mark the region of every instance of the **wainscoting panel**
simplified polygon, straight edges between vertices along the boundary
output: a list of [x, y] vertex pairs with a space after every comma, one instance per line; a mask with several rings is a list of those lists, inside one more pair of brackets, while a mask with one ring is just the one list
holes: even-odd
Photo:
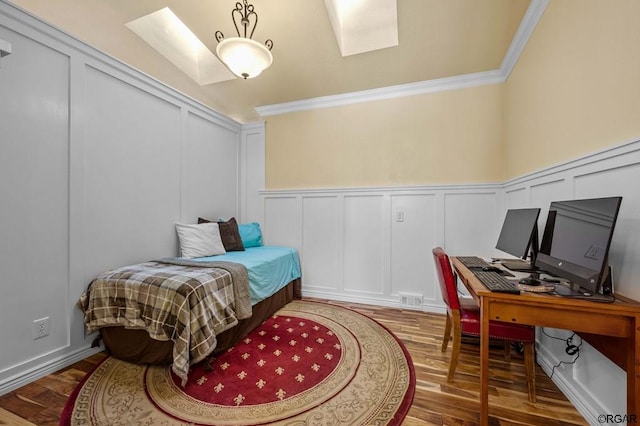
[[175, 220], [180, 217], [180, 202], [181, 112], [179, 107], [102, 71], [88, 66], [85, 74], [86, 88], [85, 107], [84, 176], [85, 242], [84, 246], [85, 268], [97, 274], [115, 266], [162, 257], [175, 252], [177, 237], [170, 228]]
[[[0, 305], [3, 325], [0, 329], [0, 386], [3, 378], [10, 376], [16, 366], [43, 353], [49, 353], [68, 346], [69, 330], [67, 326], [69, 267], [69, 175], [70, 131], [69, 127], [70, 107], [70, 57], [65, 53], [4, 27], [2, 18], [0, 22], [0, 38], [12, 43], [13, 53], [3, 58], [0, 64], [0, 209], [0, 286], [3, 290]], [[33, 320], [49, 317], [49, 336], [33, 340]]]
[[330, 291], [334, 292], [343, 288], [342, 276], [343, 272], [343, 255], [342, 197], [334, 196], [310, 196], [302, 198], [302, 215], [303, 219], [302, 248], [304, 258], [302, 274], [306, 285], [325, 291]]
[[640, 300], [640, 283], [638, 279], [640, 275], [640, 237], [637, 232], [640, 225], [640, 200], [637, 182], [640, 182], [640, 163], [635, 163], [622, 167], [576, 176], [574, 184], [575, 188], [575, 198], [585, 198], [615, 196], [622, 196], [623, 198], [609, 254], [609, 262], [613, 269], [615, 292], [626, 295], [636, 300]]
[[438, 304], [440, 297], [436, 287], [432, 285], [434, 270], [432, 251], [437, 239], [436, 229], [437, 207], [437, 200], [434, 193], [412, 194], [391, 194], [391, 243], [390, 248], [391, 278], [391, 295], [408, 294], [407, 300], [412, 300], [412, 295], [420, 296], [423, 302], [431, 305]]
[[194, 223], [199, 216], [206, 217], [212, 220], [234, 216], [238, 210], [238, 169], [237, 164], [234, 160], [238, 158], [239, 146], [237, 133], [221, 127], [211, 120], [196, 113], [185, 111], [187, 127], [186, 141], [183, 147], [182, 182], [182, 211], [180, 216], [188, 223]]
[[301, 246], [302, 230], [301, 231], [302, 218], [300, 212], [300, 207], [301, 203], [298, 197], [289, 196], [289, 197], [274, 198], [270, 197], [265, 199], [265, 215], [263, 235], [264, 240], [264, 244], [273, 245], [289, 246], [300, 250]]
[[494, 252], [493, 248], [497, 239], [501, 224], [499, 221], [502, 217], [497, 208], [497, 192], [473, 192], [449, 192], [444, 194], [444, 232], [445, 250], [451, 255], [476, 255], [484, 257], [491, 257]]
[[571, 198], [570, 191], [571, 191], [569, 183], [571, 179], [558, 179], [555, 176], [554, 179], [537, 179], [533, 185], [525, 185], [530, 195], [529, 206], [534, 207], [539, 207], [541, 210], [538, 220], [539, 242], [540, 244], [542, 241], [550, 203], [557, 200], [562, 200]]
[[384, 294], [384, 275], [387, 270], [388, 253], [385, 253], [386, 233], [388, 229], [388, 212], [384, 208], [389, 199], [381, 195], [347, 195], [344, 200], [344, 290], [350, 293], [354, 292], [372, 296], [379, 296]]
[[529, 192], [528, 188], [524, 187], [519, 187], [506, 191], [505, 192], [505, 203], [506, 209], [517, 208], [524, 208], [528, 207], [530, 203], [529, 197]]
[[264, 218], [264, 203], [262, 197], [258, 196], [259, 191], [263, 190], [265, 186], [265, 145], [264, 141], [265, 133], [265, 124], [262, 122], [249, 125], [245, 125], [242, 130], [241, 135], [239, 159], [239, 183], [240, 191], [239, 216], [237, 219], [242, 222], [261, 222]]
[[571, 188], [569, 183], [570, 179], [553, 179], [555, 180], [540, 181], [536, 181], [531, 184], [529, 188], [531, 196], [530, 205], [541, 208], [541, 212], [540, 219], [543, 221], [538, 223], [544, 225], [548, 211], [549, 204], [553, 201], [568, 199], [571, 197]]

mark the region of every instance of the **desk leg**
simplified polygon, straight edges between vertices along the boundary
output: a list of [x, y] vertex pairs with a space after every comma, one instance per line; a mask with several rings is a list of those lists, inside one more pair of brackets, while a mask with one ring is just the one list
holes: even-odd
[[481, 309], [480, 314], [481, 318], [480, 339], [480, 415], [480, 426], [488, 426], [488, 383], [489, 347], [489, 303], [488, 298], [482, 296], [480, 301]]

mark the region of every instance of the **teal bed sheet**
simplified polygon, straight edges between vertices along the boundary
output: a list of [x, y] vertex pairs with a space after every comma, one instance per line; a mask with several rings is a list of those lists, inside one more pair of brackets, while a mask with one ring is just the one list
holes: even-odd
[[253, 305], [265, 299], [275, 293], [293, 280], [301, 277], [301, 271], [298, 253], [295, 248], [278, 246], [247, 247], [244, 251], [232, 251], [222, 255], [191, 259], [195, 261], [223, 261], [234, 262], [242, 264], [247, 268], [250, 287], [251, 300]]

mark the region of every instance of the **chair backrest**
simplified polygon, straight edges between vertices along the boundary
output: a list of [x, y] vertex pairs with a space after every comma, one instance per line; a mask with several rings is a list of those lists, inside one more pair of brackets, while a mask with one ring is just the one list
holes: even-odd
[[445, 303], [450, 309], [458, 310], [460, 306], [456, 285], [456, 280], [451, 267], [450, 261], [448, 256], [441, 247], [437, 247], [432, 250], [442, 296]]

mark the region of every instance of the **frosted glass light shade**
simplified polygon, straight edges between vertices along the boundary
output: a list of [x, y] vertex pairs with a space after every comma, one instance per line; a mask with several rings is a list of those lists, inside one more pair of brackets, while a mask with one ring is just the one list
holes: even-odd
[[273, 60], [272, 54], [267, 47], [251, 39], [240, 37], [232, 37], [220, 41], [216, 49], [217, 54], [221, 61], [235, 74], [245, 79], [257, 77], [262, 71], [270, 66]]

